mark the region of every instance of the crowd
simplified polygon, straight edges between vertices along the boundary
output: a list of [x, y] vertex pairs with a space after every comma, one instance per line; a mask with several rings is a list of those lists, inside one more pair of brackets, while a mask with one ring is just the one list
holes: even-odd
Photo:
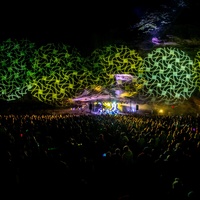
[[188, 115], [182, 116], [147, 116], [135, 114], [119, 115], [88, 115], [84, 114], [78, 116], [70, 114], [60, 115], [14, 115], [11, 114], [7, 115], [0, 115], [0, 153], [1, 163], [0, 168], [1, 194], [6, 191], [7, 196], [15, 194], [25, 198], [30, 197], [51, 197], [73, 199], [117, 200], [150, 198], [166, 200], [175, 198], [183, 200], [186, 199], [200, 199], [200, 142], [199, 125], [200, 117]]

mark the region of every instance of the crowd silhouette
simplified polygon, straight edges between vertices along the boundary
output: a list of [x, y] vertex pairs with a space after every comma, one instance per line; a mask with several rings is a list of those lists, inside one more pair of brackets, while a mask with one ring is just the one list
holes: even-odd
[[156, 199], [199, 199], [200, 195], [199, 191], [200, 185], [200, 151], [199, 116], [186, 115], [182, 116], [162, 116], [150, 115], [146, 116], [137, 114], [117, 115], [75, 115], [71, 114], [59, 115], [44, 114], [38, 115], [17, 115], [10, 114], [6, 115], [0, 115], [0, 143], [1, 169], [0, 173], [1, 189], [1, 193], [6, 192], [7, 196], [15, 194], [21, 197], [36, 197], [41, 196], [71, 199], [93, 199], [97, 200], [106, 199], [110, 200], [141, 199], [146, 197]]

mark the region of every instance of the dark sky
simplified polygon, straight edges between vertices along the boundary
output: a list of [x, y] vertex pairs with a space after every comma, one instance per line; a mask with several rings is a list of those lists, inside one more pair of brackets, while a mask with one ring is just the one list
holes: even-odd
[[[59, 42], [66, 43], [77, 46], [77, 48], [96, 48], [96, 46], [101, 45], [103, 41], [111, 39], [117, 39], [128, 40], [131, 35], [129, 28], [132, 25], [139, 19], [147, 8], [151, 8], [158, 7], [158, 5], [167, 0], [154, 1], [138, 0], [127, 0], [122, 2], [111, 0], [92, 1], [86, 0], [76, 0], [72, 1], [47, 1], [46, 4], [41, 1], [41, 3], [28, 1], [24, 3], [19, 4], [19, 2], [13, 4], [9, 1], [1, 6], [0, 16], [1, 18], [0, 41], [10, 38], [20, 39], [25, 38], [35, 42], [43, 44], [53, 42]], [[187, 13], [185, 17], [187, 20]]]
[[6, 6], [2, 13], [0, 14], [1, 18], [1, 22], [0, 37], [2, 38], [10, 36], [13, 37], [29, 37], [35, 40], [43, 40], [41, 39], [52, 41], [56, 40], [61, 41], [67, 37], [72, 40], [76, 41], [77, 40], [81, 41], [87, 39], [96, 34], [100, 35], [113, 30], [122, 30], [123, 28], [127, 29], [126, 28], [131, 21], [131, 6], [127, 6], [131, 4], [131, 0], [127, 0], [127, 4], [120, 4], [117, 2], [112, 0], [108, 1], [104, 0], [98, 1], [80, 0], [70, 2], [69, 4], [68, 1], [64, 1], [56, 3], [54, 2], [48, 1], [47, 4], [42, 3], [42, 4], [31, 3]]

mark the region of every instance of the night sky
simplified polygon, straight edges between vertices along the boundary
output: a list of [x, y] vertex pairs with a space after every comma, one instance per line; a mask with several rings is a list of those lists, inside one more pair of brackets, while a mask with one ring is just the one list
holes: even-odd
[[[0, 14], [1, 20], [0, 37], [0, 41], [10, 38], [17, 39], [28, 39], [39, 44], [53, 43], [57, 42], [71, 45], [81, 49], [89, 48], [90, 49], [95, 48], [101, 45], [104, 45], [105, 41], [113, 40], [120, 40], [131, 41], [134, 37], [134, 33], [130, 31], [130, 27], [140, 19], [144, 13], [146, 9], [157, 9], [161, 3], [169, 2], [165, 0], [157, 1], [131, 0], [120, 2], [112, 0], [91, 1], [87, 0], [83, 1], [76, 0], [71, 2], [65, 1], [60, 2], [50, 1], [45, 4], [43, 3], [30, 2], [18, 4], [19, 2], [13, 4], [8, 1], [6, 4], [2, 5]], [[191, 22], [190, 18], [198, 18], [198, 13], [199, 3], [193, 0], [189, 0], [189, 9], [182, 11], [182, 19], [179, 15], [179, 23], [186, 23]], [[194, 8], [195, 12], [191, 12]], [[180, 21], [184, 18], [183, 22]]]

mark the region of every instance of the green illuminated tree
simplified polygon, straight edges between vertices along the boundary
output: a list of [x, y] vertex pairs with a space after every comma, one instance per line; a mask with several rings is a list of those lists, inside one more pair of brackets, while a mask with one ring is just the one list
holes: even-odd
[[13, 101], [21, 98], [25, 95], [26, 95], [30, 88], [30, 84], [29, 86], [30, 81], [34, 75], [32, 70], [34, 55], [35, 57], [35, 44], [34, 44], [27, 40], [19, 40], [21, 41], [8, 39], [9, 40], [3, 41], [0, 45], [0, 98], [7, 101]]
[[144, 64], [140, 70], [142, 72], [139, 76], [143, 78], [145, 82], [143, 89], [140, 91], [139, 96], [140, 99], [149, 103], [151, 102], [158, 103], [173, 104], [182, 102], [186, 100], [191, 97], [191, 96], [195, 90], [196, 86], [195, 82], [196, 78], [196, 72], [193, 64], [193, 60], [183, 51], [176, 48], [168, 47], [158, 48], [147, 55], [144, 59]]

